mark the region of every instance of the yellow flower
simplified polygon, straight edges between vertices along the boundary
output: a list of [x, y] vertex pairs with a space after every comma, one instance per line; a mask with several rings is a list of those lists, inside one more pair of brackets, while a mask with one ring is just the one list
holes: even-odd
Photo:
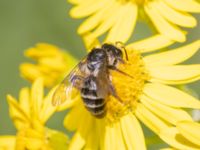
[[82, 23], [78, 29], [78, 33], [82, 35], [88, 32], [92, 32], [93, 36], [99, 37], [105, 34], [107, 35], [105, 41], [111, 42], [120, 41], [124, 43], [130, 38], [134, 30], [136, 23], [138, 19], [143, 19], [147, 22], [153, 25], [157, 32], [169, 38], [169, 39], [181, 42], [186, 40], [185, 33], [180, 27], [194, 28], [197, 23], [196, 19], [189, 13], [200, 13], [200, 4], [195, 0], [132, 0], [87, 0], [83, 1], [79, 0], [67, 0], [71, 3], [75, 5], [70, 11], [70, 15], [74, 18], [83, 18], [87, 17], [87, 19]]
[[22, 88], [19, 95], [19, 101], [10, 95], [7, 96], [9, 107], [10, 115], [12, 119], [17, 130], [16, 136], [0, 136], [0, 149], [16, 149], [18, 150], [31, 149], [38, 150], [36, 149], [48, 150], [52, 150], [57, 148], [55, 147], [67, 148], [67, 136], [62, 133], [55, 130], [52, 130], [46, 127], [45, 124], [50, 117], [55, 111], [55, 107], [51, 106], [51, 100], [53, 89], [45, 98], [42, 92], [44, 92], [43, 88], [43, 83], [41, 79], [37, 79], [33, 84], [31, 90], [28, 88]]
[[62, 79], [66, 74], [64, 76], [63, 72], [68, 73], [73, 67], [77, 62], [77, 60], [68, 53], [64, 51], [53, 45], [48, 44], [44, 43], [40, 43], [35, 46], [37, 47], [30, 48], [25, 51], [25, 56], [32, 59], [37, 62], [35, 63], [37, 64], [25, 63], [21, 64], [20, 68], [21, 74], [24, 78], [30, 81], [34, 81], [36, 78], [41, 77], [43, 78], [45, 86], [50, 87], [54, 86], [54, 85]]
[[[187, 60], [195, 54], [200, 47], [200, 42], [199, 40], [185, 46], [163, 52], [155, 53], [143, 56], [144, 50], [142, 54], [138, 51], [130, 48], [131, 46], [127, 46], [127, 52], [130, 60], [123, 64], [119, 65], [119, 69], [132, 76], [133, 78], [126, 76], [115, 71], [111, 71], [112, 81], [116, 89], [117, 94], [122, 99], [123, 103], [111, 96], [106, 97], [106, 116], [102, 119], [97, 119], [88, 112], [79, 96], [73, 101], [67, 101], [56, 109], [61, 110], [71, 108], [64, 121], [65, 127], [70, 131], [75, 132], [73, 137], [69, 145], [69, 149], [90, 149], [94, 150], [99, 149], [120, 149], [132, 149], [141, 150], [146, 149], [144, 137], [142, 129], [139, 120], [155, 133], [164, 141], [174, 148], [180, 148], [180, 143], [170, 142], [171, 138], [175, 138], [173, 134], [168, 134], [163, 136], [163, 132], [172, 128], [179, 130], [179, 122], [184, 121], [192, 121], [192, 117], [183, 108], [189, 108], [200, 109], [200, 102], [199, 100], [175, 87], [177, 85], [190, 83], [200, 79], [200, 64], [196, 64], [186, 65], [181, 63]], [[179, 131], [186, 135], [191, 134], [181, 130]], [[191, 141], [196, 142], [194, 139], [190, 138]], [[196, 147], [200, 149], [200, 145]]]

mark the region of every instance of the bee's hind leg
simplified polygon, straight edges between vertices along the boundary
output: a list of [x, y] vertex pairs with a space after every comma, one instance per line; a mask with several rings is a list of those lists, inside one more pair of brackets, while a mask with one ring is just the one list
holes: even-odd
[[120, 70], [114, 66], [108, 66], [108, 69], [110, 69], [118, 72], [122, 74], [131, 78], [135, 78], [134, 77], [128, 74], [127, 73]]
[[109, 81], [109, 93], [114, 97], [122, 104], [124, 104], [123, 100], [118, 96], [114, 86], [113, 86], [111, 81]]

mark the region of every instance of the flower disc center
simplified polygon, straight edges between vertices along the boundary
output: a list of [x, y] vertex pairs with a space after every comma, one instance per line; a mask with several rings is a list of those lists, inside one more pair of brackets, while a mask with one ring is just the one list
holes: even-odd
[[148, 79], [149, 77], [144, 66], [144, 64], [140, 54], [136, 51], [132, 51], [128, 53], [129, 58], [129, 62], [127, 60], [125, 64], [120, 64], [118, 67], [119, 69], [129, 75], [126, 75], [116, 71], [112, 71], [111, 74], [112, 78], [112, 82], [115, 88], [117, 95], [119, 99], [116, 98], [111, 95], [108, 97], [107, 102], [107, 115], [106, 117], [110, 120], [114, 120], [122, 116], [128, 112], [133, 111], [136, 106], [138, 100], [140, 95], [141, 94], [145, 83]]

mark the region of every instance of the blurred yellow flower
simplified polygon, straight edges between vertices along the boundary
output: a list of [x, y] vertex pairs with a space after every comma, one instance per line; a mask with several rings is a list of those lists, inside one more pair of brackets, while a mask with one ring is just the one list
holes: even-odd
[[158, 33], [165, 35], [169, 39], [181, 42], [183, 42], [186, 40], [185, 33], [180, 27], [194, 28], [197, 23], [196, 19], [189, 13], [200, 13], [200, 4], [195, 0], [87, 0], [83, 1], [79, 0], [67, 0], [71, 3], [75, 5], [70, 11], [70, 15], [74, 18], [87, 18], [80, 26], [78, 29], [78, 33], [82, 35], [88, 32], [92, 32], [93, 36], [98, 37], [106, 33], [106, 38], [104, 42], [111, 42], [120, 41], [124, 43], [130, 38], [134, 30], [136, 23], [138, 19], [144, 19], [147, 23], [151, 22]]
[[46, 150], [50, 150], [57, 149], [58, 147], [67, 149], [68, 143], [67, 145], [68, 140], [67, 136], [62, 133], [55, 130], [52, 130], [46, 127], [45, 124], [50, 117], [55, 111], [55, 107], [51, 106], [51, 100], [53, 89], [45, 98], [43, 94], [44, 90], [43, 83], [42, 79], [37, 79], [33, 84], [31, 90], [28, 88], [22, 88], [19, 95], [19, 101], [10, 95], [7, 96], [8, 101], [9, 105], [9, 109], [10, 115], [12, 119], [17, 130], [16, 136], [0, 136], [0, 149], [10, 149], [15, 150], [13, 149], [21, 150], [30, 149], [35, 150], [39, 149]]
[[57, 47], [56, 46], [44, 43], [40, 43], [35, 46], [37, 47], [30, 48], [25, 51], [25, 56], [32, 59], [37, 62], [35, 64], [29, 63], [24, 63], [20, 65], [20, 71], [22, 76], [26, 79], [30, 81], [34, 81], [36, 78], [41, 77], [43, 78], [45, 86], [50, 87], [54, 86], [54, 85], [62, 79], [66, 74], [63, 74], [63, 72], [68, 73], [73, 67], [77, 62], [77, 60], [66, 51], [62, 50]]
[[[111, 71], [112, 81], [116, 89], [118, 96], [122, 99], [123, 104], [113, 97], [109, 96], [106, 101], [107, 102], [106, 107], [107, 112], [105, 117], [102, 119], [97, 119], [88, 112], [79, 96], [73, 101], [67, 101], [56, 109], [61, 110], [71, 108], [64, 121], [64, 126], [70, 131], [76, 132], [75, 133], [69, 145], [69, 149], [90, 149], [94, 150], [101, 149], [120, 149], [132, 149], [141, 150], [146, 149], [145, 140], [141, 126], [138, 120], [142, 122], [165, 142], [175, 148], [181, 148], [177, 138], [177, 142], [171, 142], [170, 140], [175, 139], [174, 134], [163, 134], [163, 132], [172, 128], [177, 130], [181, 129], [179, 122], [184, 121], [192, 121], [192, 117], [183, 108], [189, 108], [200, 109], [200, 101], [192, 96], [176, 88], [173, 85], [185, 84], [200, 80], [200, 64], [185, 65], [181, 63], [187, 60], [195, 54], [200, 47], [200, 39], [188, 45], [163, 52], [156, 53], [143, 56], [136, 50], [130, 48], [130, 44], [127, 48], [129, 59], [126, 63], [119, 66], [119, 69], [134, 77], [132, 78], [128, 77], [115, 71]], [[181, 149], [185, 149], [189, 143], [189, 142], [184, 143]], [[182, 133], [186, 135], [191, 133], [183, 130]], [[190, 139], [194, 143], [198, 140]], [[196, 147], [200, 149], [200, 145]]]

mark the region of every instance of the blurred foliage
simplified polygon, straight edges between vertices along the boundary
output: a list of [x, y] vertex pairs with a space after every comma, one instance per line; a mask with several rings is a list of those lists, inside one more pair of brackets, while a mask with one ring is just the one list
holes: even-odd
[[[31, 85], [26, 81], [25, 81], [20, 77], [18, 68], [19, 64], [25, 61], [25, 59], [23, 55], [23, 51], [39, 42], [45, 42], [57, 45], [57, 46], [69, 51], [73, 55], [78, 58], [80, 58], [85, 55], [84, 47], [80, 37], [77, 34], [76, 30], [78, 26], [81, 22], [81, 20], [74, 20], [69, 17], [68, 13], [70, 9], [70, 4], [66, 3], [66, 0], [61, 0], [57, 1], [53, 0], [0, 0], [0, 34], [1, 32], [0, 41], [0, 111], [0, 135], [5, 134], [14, 134], [15, 129], [9, 117], [8, 112], [8, 105], [6, 101], [6, 94], [9, 93], [18, 97], [18, 93], [21, 87]], [[65, 131], [62, 125], [62, 120], [66, 112], [56, 114], [50, 121], [49, 127]], [[138, 24], [132, 40], [140, 39], [146, 36], [149, 32], [144, 25]], [[188, 29], [188, 42], [200, 38], [200, 25], [194, 29]], [[200, 91], [200, 87], [199, 89], [200, 82], [196, 82], [188, 86], [194, 89], [199, 95]], [[199, 63], [200, 57], [200, 51], [192, 59], [189, 63]], [[195, 16], [200, 20], [200, 14]], [[151, 134], [148, 131], [147, 134]]]

